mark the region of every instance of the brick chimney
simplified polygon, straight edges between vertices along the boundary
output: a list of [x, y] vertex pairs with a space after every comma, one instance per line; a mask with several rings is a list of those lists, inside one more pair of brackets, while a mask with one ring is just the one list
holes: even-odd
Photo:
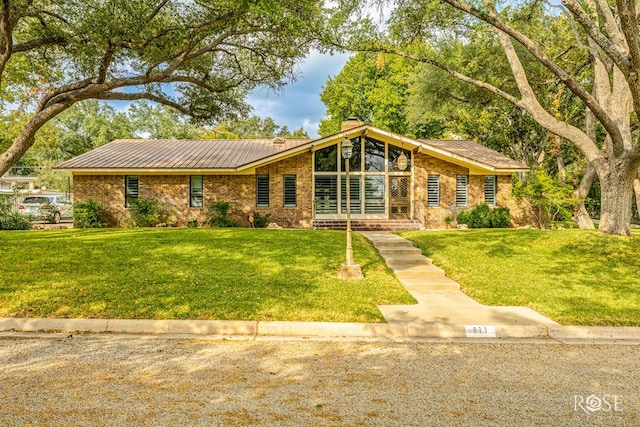
[[341, 132], [344, 132], [349, 130], [360, 126], [366, 124], [359, 119], [360, 118], [354, 117], [350, 117], [346, 119], [348, 120], [342, 122], [341, 127]]

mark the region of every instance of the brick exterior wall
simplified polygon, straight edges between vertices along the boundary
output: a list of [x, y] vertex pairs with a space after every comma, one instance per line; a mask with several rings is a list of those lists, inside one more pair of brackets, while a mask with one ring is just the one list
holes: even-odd
[[[293, 158], [283, 160], [257, 169], [256, 173], [269, 175], [270, 195], [269, 208], [256, 208], [256, 175], [203, 175], [203, 208], [193, 208], [189, 206], [190, 190], [190, 175], [139, 175], [139, 198], [157, 198], [167, 213], [171, 224], [178, 226], [185, 226], [189, 220], [196, 219], [201, 223], [206, 220], [208, 213], [207, 207], [213, 202], [229, 202], [231, 206], [229, 216], [243, 226], [250, 226], [248, 218], [253, 211], [262, 214], [271, 213], [270, 221], [275, 222], [284, 227], [300, 228], [311, 227], [312, 213], [312, 172], [311, 153], [305, 153]], [[125, 175], [74, 175], [74, 201], [84, 201], [92, 199], [101, 203], [105, 211], [110, 226], [125, 226], [129, 218], [128, 210], [125, 206]], [[284, 199], [283, 176], [289, 174], [296, 175], [296, 207], [284, 207]]]
[[[308, 152], [258, 168], [255, 175], [203, 175], [203, 208], [189, 208], [189, 175], [139, 175], [139, 198], [157, 198], [168, 212], [170, 222], [177, 226], [185, 226], [188, 221], [194, 219], [203, 222], [207, 217], [209, 204], [216, 202], [227, 202], [231, 203], [230, 216], [242, 226], [249, 226], [248, 217], [253, 212], [272, 215], [270, 220], [284, 227], [297, 228], [310, 228], [312, 224], [313, 195], [312, 154]], [[414, 153], [414, 218], [422, 223], [425, 228], [444, 228], [446, 216], [453, 217], [462, 209], [469, 209], [484, 201], [484, 175], [469, 175], [468, 185], [468, 208], [456, 207], [456, 175], [468, 175], [469, 169], [420, 153]], [[90, 198], [103, 204], [111, 226], [125, 226], [129, 218], [128, 210], [124, 205], [125, 175], [74, 175], [74, 196], [76, 201], [85, 201]], [[511, 175], [497, 175], [497, 205], [510, 208], [513, 226], [530, 223], [530, 217], [511, 195]], [[429, 174], [440, 174], [440, 207], [427, 207], [427, 178]], [[265, 175], [269, 175], [269, 207], [256, 208], [256, 175]], [[296, 207], [284, 207], [284, 175], [296, 175]]]
[[[310, 228], [312, 224], [313, 196], [313, 174], [312, 153], [308, 152], [256, 169], [256, 175], [269, 175], [270, 200], [268, 208], [256, 208], [254, 195], [253, 211], [263, 214], [272, 213], [270, 220], [284, 227], [297, 228]], [[284, 175], [296, 175], [296, 207], [284, 207]]]
[[[446, 227], [445, 217], [454, 218], [459, 211], [471, 209], [475, 206], [484, 202], [484, 175], [469, 175], [469, 169], [422, 153], [414, 153], [414, 218], [422, 223], [425, 228], [442, 228]], [[519, 225], [527, 223], [527, 215], [513, 197], [511, 175], [497, 175], [497, 185], [496, 204], [510, 209], [513, 225]], [[440, 207], [427, 207], [427, 181], [430, 174], [440, 175]], [[456, 207], [456, 175], [468, 175], [468, 207]]]

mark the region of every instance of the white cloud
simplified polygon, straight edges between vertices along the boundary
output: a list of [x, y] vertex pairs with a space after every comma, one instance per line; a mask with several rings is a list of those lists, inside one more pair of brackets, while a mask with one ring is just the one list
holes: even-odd
[[299, 66], [299, 75], [297, 80], [285, 86], [281, 92], [277, 92], [264, 88], [257, 89], [249, 96], [248, 101], [253, 108], [253, 113], [261, 117], [271, 117], [281, 126], [287, 126], [291, 131], [303, 127], [311, 137], [318, 137], [318, 125], [325, 112], [325, 107], [320, 98], [321, 89], [328, 77], [337, 74], [343, 67], [350, 55], [345, 53], [333, 55], [312, 51], [309, 55]]

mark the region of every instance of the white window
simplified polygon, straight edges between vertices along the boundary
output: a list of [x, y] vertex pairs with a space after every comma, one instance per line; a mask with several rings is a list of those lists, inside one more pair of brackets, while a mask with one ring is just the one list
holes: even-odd
[[427, 188], [428, 196], [428, 207], [440, 207], [440, 175], [433, 175], [429, 174], [428, 177], [428, 190]]
[[203, 175], [197, 176], [190, 176], [190, 207], [203, 207]]
[[485, 203], [490, 206], [496, 206], [496, 197], [497, 189], [496, 180], [497, 182], [496, 176], [484, 176], [484, 195]]
[[468, 204], [468, 175], [456, 175], [456, 206], [461, 207], [466, 207]]

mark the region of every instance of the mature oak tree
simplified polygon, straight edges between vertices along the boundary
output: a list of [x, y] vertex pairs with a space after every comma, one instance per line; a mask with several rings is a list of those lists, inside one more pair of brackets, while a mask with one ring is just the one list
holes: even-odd
[[[508, 2], [497, 3], [493, 0], [381, 0], [374, 3], [392, 4], [395, 15], [402, 14], [411, 24], [391, 45], [384, 37], [352, 33], [351, 46], [357, 48], [377, 46], [381, 51], [391, 52], [438, 67], [456, 78], [486, 90], [527, 111], [533, 119], [550, 132], [569, 141], [579, 149], [601, 182], [601, 216], [599, 230], [605, 233], [629, 235], [634, 181], [640, 164], [640, 146], [635, 126], [640, 108], [640, 43], [639, 18], [640, 4], [631, 0], [608, 1], [604, 0], [563, 0], [550, 15], [566, 12], [577, 39], [564, 50], [583, 49], [589, 54], [592, 78], [586, 79], [572, 67], [562, 63], [562, 52], [551, 52], [544, 40], [536, 39], [525, 26], [510, 19]], [[443, 58], [436, 55], [429, 45], [436, 40], [468, 25], [482, 25], [495, 33], [497, 48], [502, 50], [510, 69], [510, 79], [516, 86], [515, 90], [506, 89], [495, 82], [490, 82], [459, 72]], [[531, 84], [525, 61], [530, 59], [545, 69], [557, 84], [565, 86], [588, 110], [586, 127], [580, 127], [554, 115], [552, 108], [541, 100]], [[525, 0], [520, 4], [534, 8], [542, 3], [537, 0]], [[342, 0], [343, 4], [353, 8], [354, 1]], [[605, 138], [598, 138], [597, 128], [602, 128]]]
[[169, 106], [198, 119], [224, 119], [249, 110], [244, 101], [247, 92], [259, 85], [277, 87], [294, 75], [293, 67], [297, 59], [308, 53], [315, 26], [319, 24], [321, 2], [310, 0], [3, 0], [0, 4], [0, 98], [4, 110], [19, 109], [27, 118], [19, 133], [0, 156], [0, 175], [20, 159], [33, 143], [36, 132], [50, 120], [76, 103], [90, 99], [115, 100], [148, 100]]

